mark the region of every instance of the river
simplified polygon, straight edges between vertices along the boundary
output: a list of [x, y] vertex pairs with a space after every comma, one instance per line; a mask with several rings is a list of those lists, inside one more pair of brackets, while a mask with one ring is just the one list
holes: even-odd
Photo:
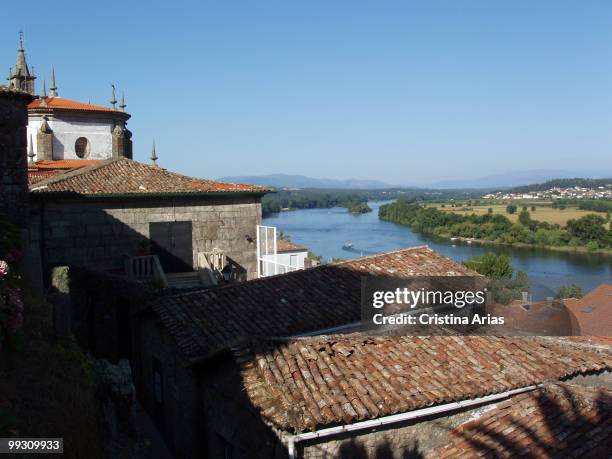
[[[262, 224], [275, 226], [289, 236], [293, 242], [307, 246], [314, 253], [321, 256], [325, 262], [335, 258], [347, 259], [419, 245], [426, 245], [448, 257], [460, 262], [489, 251], [506, 254], [511, 257], [513, 266], [516, 270], [523, 270], [529, 275], [532, 298], [537, 300], [553, 294], [562, 285], [578, 284], [587, 292], [603, 282], [612, 283], [612, 257], [595, 254], [557, 252], [534, 248], [520, 248], [496, 246], [482, 246], [462, 244], [454, 244], [449, 241], [439, 240], [413, 232], [410, 228], [378, 219], [378, 208], [386, 202], [369, 202], [373, 212], [365, 214], [350, 214], [343, 208], [298, 210], [283, 212], [266, 217]], [[354, 245], [352, 252], [341, 248], [349, 241]]]

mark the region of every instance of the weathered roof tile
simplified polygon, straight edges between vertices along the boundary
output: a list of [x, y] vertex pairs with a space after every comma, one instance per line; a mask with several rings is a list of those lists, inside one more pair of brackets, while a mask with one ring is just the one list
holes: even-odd
[[[292, 336], [358, 322], [361, 317], [361, 277], [365, 275], [377, 275], [388, 270], [390, 265], [396, 269], [396, 276], [412, 276], [416, 273], [423, 276], [443, 276], [449, 271], [468, 276], [477, 274], [464, 266], [426, 247], [415, 247], [402, 250], [288, 273], [209, 290], [176, 294], [160, 298], [151, 302], [152, 307], [188, 358], [201, 358], [225, 348], [241, 338], [254, 336], [267, 337]], [[335, 352], [346, 353], [355, 350], [336, 345]], [[331, 374], [337, 375], [338, 368], [331, 367]]]
[[[361, 334], [338, 336], [255, 341], [246, 347], [256, 356], [282, 354], [284, 358], [283, 365], [295, 365], [304, 371], [292, 373], [292, 379], [270, 379], [262, 369], [252, 365], [242, 365], [243, 384], [252, 404], [259, 408], [276, 403], [277, 409], [273, 414], [261, 413], [266, 420], [282, 430], [294, 432], [375, 418], [449, 402], [471, 399], [576, 375], [612, 369], [612, 356], [609, 352], [601, 352], [574, 347], [555, 340], [540, 342], [539, 338], [523, 337], [458, 336], [431, 336], [423, 340], [416, 337], [404, 336], [367, 337]], [[325, 361], [329, 367], [336, 367], [339, 372], [332, 385], [326, 378], [314, 378], [307, 368], [303, 359], [304, 350], [318, 355], [317, 361]], [[469, 363], [461, 359], [446, 359], [445, 354], [464, 355], [467, 351], [473, 357]], [[500, 365], [488, 365], [491, 356], [497, 356]], [[509, 428], [512, 424], [500, 422], [502, 430]], [[289, 387], [293, 382], [301, 389], [296, 391]], [[269, 365], [278, 365], [278, 359], [271, 359]], [[324, 416], [320, 411], [322, 407], [329, 408]], [[418, 362], [418, 371], [411, 370]], [[540, 422], [535, 416], [532, 422]]]
[[[54, 174], [43, 180], [37, 180], [29, 186], [32, 194], [37, 195], [105, 196], [141, 196], [165, 194], [183, 194], [187, 195], [213, 193], [256, 193], [263, 194], [271, 189], [252, 185], [225, 183], [190, 177], [178, 174], [156, 166], [141, 163], [125, 158], [100, 161], [81, 167], [77, 165], [62, 173]], [[52, 165], [44, 165], [43, 169], [49, 170]]]
[[515, 457], [521, 455], [532, 457], [578, 457], [587, 453], [587, 457], [609, 457], [612, 437], [612, 390], [602, 388], [582, 387], [574, 384], [562, 383], [547, 384], [541, 389], [520, 394], [498, 404], [495, 408], [484, 413], [478, 418], [467, 422], [459, 426], [450, 433], [451, 441], [445, 446], [431, 452], [427, 458], [475, 458], [487, 454], [492, 457]]

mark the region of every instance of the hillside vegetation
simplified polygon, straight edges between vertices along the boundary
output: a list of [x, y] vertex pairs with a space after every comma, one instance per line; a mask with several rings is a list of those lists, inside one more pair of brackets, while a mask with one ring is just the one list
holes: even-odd
[[478, 196], [480, 194], [472, 191], [447, 190], [403, 189], [375, 190], [351, 190], [329, 189], [305, 189], [303, 190], [283, 190], [265, 195], [262, 201], [262, 211], [264, 216], [269, 214], [287, 210], [322, 208], [330, 208], [339, 206], [346, 207], [351, 203], [356, 202], [381, 201], [400, 199], [436, 200], [455, 199], [466, 199]]
[[505, 244], [524, 244], [545, 247], [563, 247], [593, 251], [602, 249], [608, 251], [612, 246], [612, 231], [603, 216], [588, 214], [576, 219], [571, 219], [563, 226], [533, 219], [527, 207], [523, 207], [514, 223], [504, 215], [491, 213], [481, 215], [471, 214], [463, 215], [453, 212], [446, 212], [432, 207], [427, 208], [417, 202], [398, 201], [382, 206], [379, 210], [379, 218], [408, 226], [418, 232], [440, 237], [455, 237], [479, 240]]

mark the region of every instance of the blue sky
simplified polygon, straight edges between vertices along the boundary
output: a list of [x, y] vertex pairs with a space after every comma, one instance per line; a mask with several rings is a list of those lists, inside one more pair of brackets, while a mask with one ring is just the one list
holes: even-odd
[[25, 32], [28, 63], [35, 66], [41, 81], [54, 62], [60, 96], [107, 105], [111, 81], [125, 90], [135, 145], [135, 159], [147, 161], [154, 138], [162, 166], [185, 173], [205, 177], [275, 173], [297, 173], [319, 177], [380, 179], [391, 183], [418, 184], [534, 169], [574, 170], [577, 175], [612, 173], [612, 2], [602, 1], [328, 1], [72, 2], [57, 0], [25, 8], [16, 1], [3, 5], [0, 20], [0, 61], [7, 70], [14, 63], [20, 28]]

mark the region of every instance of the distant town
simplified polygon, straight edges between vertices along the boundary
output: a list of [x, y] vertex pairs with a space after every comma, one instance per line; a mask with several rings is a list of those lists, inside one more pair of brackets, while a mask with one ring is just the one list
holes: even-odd
[[544, 190], [522, 192], [514, 191], [499, 191], [485, 194], [481, 198], [488, 199], [502, 200], [513, 199], [530, 199], [539, 200], [562, 199], [612, 199], [612, 183], [595, 187], [585, 187], [575, 186], [570, 188], [554, 187]]

